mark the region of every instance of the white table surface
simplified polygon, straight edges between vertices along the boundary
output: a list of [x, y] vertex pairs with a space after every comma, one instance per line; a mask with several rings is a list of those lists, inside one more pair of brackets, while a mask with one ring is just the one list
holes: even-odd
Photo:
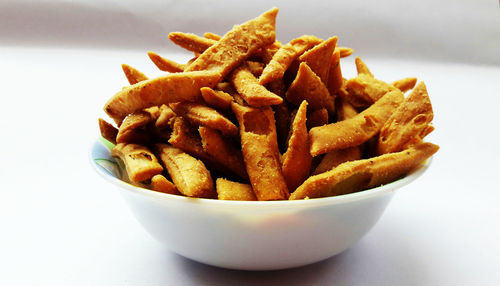
[[[415, 76], [426, 83], [435, 112], [435, 130], [427, 139], [441, 146], [426, 174], [397, 193], [379, 222], [365, 237], [346, 252], [322, 262], [301, 268], [266, 272], [247, 272], [214, 268], [180, 257], [155, 241], [141, 228], [116, 190], [96, 174], [89, 164], [88, 153], [91, 144], [98, 135], [97, 117], [105, 115], [101, 109], [106, 100], [127, 83], [119, 66], [125, 62], [152, 76], [159, 73], [149, 61], [145, 52], [104, 49], [85, 49], [7, 45], [0, 45], [0, 127], [1, 133], [0, 198], [0, 285], [305, 285], [500, 285], [500, 190], [499, 119], [500, 97], [500, 66], [419, 59], [392, 59], [374, 56], [363, 57], [377, 78], [389, 81], [408, 76]], [[347, 77], [355, 75], [352, 56], [342, 62]], [[186, 56], [163, 52], [165, 56], [179, 60]]]

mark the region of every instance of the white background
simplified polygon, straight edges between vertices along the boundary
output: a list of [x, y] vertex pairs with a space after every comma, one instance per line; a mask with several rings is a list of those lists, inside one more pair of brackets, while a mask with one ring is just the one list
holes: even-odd
[[[24, 1], [0, 1], [0, 151], [0, 285], [222, 285], [227, 284], [254, 285], [500, 285], [500, 189], [498, 181], [500, 170], [499, 140], [500, 76], [500, 10], [498, 1], [475, 0], [447, 1], [311, 1], [260, 1], [141, 1]], [[277, 36], [283, 43], [303, 34], [314, 34], [324, 38], [338, 34], [340, 44], [354, 48], [356, 55], [363, 58], [377, 78], [389, 81], [408, 76], [415, 76], [426, 83], [434, 108], [436, 130], [427, 139], [441, 146], [426, 175], [397, 193], [379, 222], [370, 233], [346, 252], [325, 261], [301, 268], [267, 272], [245, 272], [215, 268], [190, 261], [170, 252], [150, 237], [135, 220], [117, 191], [91, 170], [88, 157], [89, 148], [98, 135], [97, 118], [105, 101], [127, 83], [119, 68], [122, 63], [130, 64], [152, 77], [159, 74], [145, 53], [150, 50], [180, 62], [189, 56], [168, 42], [167, 33], [174, 31], [201, 33], [208, 31], [222, 34], [234, 25], [254, 17], [273, 6], [278, 6]], [[341, 63], [346, 77], [355, 76], [354, 60], [352, 56]]]

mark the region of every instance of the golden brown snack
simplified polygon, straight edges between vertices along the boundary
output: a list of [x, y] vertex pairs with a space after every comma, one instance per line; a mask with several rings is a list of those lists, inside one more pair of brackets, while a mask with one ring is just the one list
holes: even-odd
[[217, 41], [210, 39], [198, 36], [194, 34], [190, 33], [175, 32], [171, 32], [168, 36], [171, 41], [181, 47], [187, 50], [198, 53], [202, 53], [217, 42]]
[[264, 64], [260, 62], [254, 61], [246, 61], [246, 64], [249, 70], [255, 77], [259, 77], [263, 70], [264, 66]]
[[114, 144], [116, 144], [116, 137], [118, 133], [118, 129], [111, 124], [107, 122], [104, 119], [100, 118], [98, 120], [100, 131], [101, 136], [110, 142]]
[[200, 89], [200, 90], [205, 103], [215, 108], [222, 109], [226, 109], [230, 108], [231, 103], [233, 99], [233, 97], [229, 94], [221, 90], [215, 90], [211, 88], [207, 87], [204, 87]]
[[249, 201], [256, 201], [257, 199], [250, 185], [231, 181], [223, 178], [218, 178], [216, 181], [216, 189], [218, 196], [218, 200], [228, 200]]
[[155, 127], [158, 128], [162, 129], [166, 128], [170, 128], [170, 121], [173, 117], [177, 116], [176, 115], [171, 108], [166, 105], [161, 105], [159, 108], [159, 114], [155, 122]]
[[208, 39], [210, 39], [216, 41], [220, 40], [222, 38], [221, 36], [210, 32], [205, 32], [203, 36]]
[[282, 170], [285, 181], [289, 190], [292, 191], [296, 189], [309, 175], [311, 167], [312, 158], [309, 152], [309, 137], [306, 125], [307, 116], [307, 101], [303, 101], [300, 106], [296, 114], [291, 127], [291, 137], [290, 137], [287, 150], [282, 158]]
[[311, 142], [311, 146], [310, 151], [312, 156], [315, 156], [333, 151], [334, 150], [357, 146], [367, 141], [378, 133], [383, 125], [404, 99], [403, 94], [398, 90], [394, 90], [386, 94], [371, 106], [352, 118], [322, 126], [312, 128], [309, 133]]
[[238, 135], [238, 127], [223, 115], [216, 110], [207, 106], [201, 104], [188, 102], [180, 102], [178, 103], [173, 103], [169, 105], [176, 114], [184, 117], [194, 124], [210, 127], [219, 130], [226, 135]]
[[331, 63], [331, 59], [338, 39], [336, 36], [326, 40], [307, 51], [302, 54], [298, 59], [299, 61], [307, 63], [307, 64], [311, 69], [321, 80], [326, 86], [328, 78]]
[[191, 126], [187, 120], [188, 119], [178, 116], [173, 118], [171, 122], [172, 126], [172, 133], [168, 141], [171, 145], [193, 156], [206, 162], [210, 161], [210, 157], [205, 151], [202, 146], [201, 139], [197, 133], [195, 127]]
[[268, 64], [272, 59], [275, 53], [283, 46], [281, 42], [276, 40], [274, 43], [266, 47], [261, 50], [260, 56], [263, 62], [263, 63]]
[[270, 107], [260, 109], [243, 106], [233, 102], [232, 109], [238, 120], [240, 127], [240, 133], [242, 150], [247, 172], [253, 189], [258, 200], [279, 200], [288, 199], [289, 193], [281, 170], [280, 157], [277, 142], [275, 124], [273, 113]]
[[284, 101], [281, 97], [271, 92], [258, 82], [257, 78], [253, 75], [246, 64], [242, 64], [234, 70], [231, 76], [231, 80], [234, 86], [238, 92], [248, 104], [248, 105], [256, 107], [280, 104]]
[[418, 166], [437, 151], [439, 147], [431, 143], [422, 143], [401, 152], [386, 154], [368, 159], [352, 161], [344, 163], [329, 171], [310, 177], [290, 196], [290, 200], [309, 198], [325, 197], [346, 194], [359, 191], [370, 188], [376, 187], [393, 181], [405, 175]]
[[163, 171], [163, 167], [159, 163], [154, 154], [147, 148], [141, 145], [135, 144], [130, 144], [118, 143], [111, 151], [111, 156], [120, 158], [124, 163], [129, 179], [133, 182], [138, 182], [148, 180], [155, 175], [159, 174]]
[[143, 81], [124, 88], [113, 96], [105, 105], [104, 109], [107, 114], [117, 122], [121, 122], [127, 115], [145, 108], [173, 102], [184, 101], [201, 101], [201, 95], [200, 88], [205, 86], [212, 87], [221, 79], [218, 73], [203, 71], [197, 71], [193, 72], [188, 72], [168, 74], [155, 78]]
[[145, 80], [149, 79], [143, 73], [136, 69], [126, 64], [122, 64], [122, 69], [129, 83], [132, 85], [144, 80]]
[[187, 65], [181, 64], [180, 64], [171, 60], [164, 58], [159, 55], [155, 53], [150, 51], [149, 53], [148, 51], [148, 55], [151, 60], [161, 71], [165, 71], [173, 73], [183, 72], [186, 66]]
[[358, 113], [356, 109], [344, 98], [344, 97], [340, 96], [336, 98], [336, 104], [337, 120], [340, 121], [356, 116]]
[[340, 57], [343, 58], [352, 55], [354, 51], [352, 48], [346, 47], [342, 47], [338, 46], [337, 48], [336, 46], [336, 50], [340, 51], [339, 52]]
[[221, 135], [217, 130], [207, 127], [200, 126], [198, 130], [201, 138], [201, 142], [204, 150], [209, 155], [216, 161], [221, 165], [225, 167], [230, 172], [235, 174], [244, 179], [248, 179], [248, 177], [245, 166], [241, 150], [238, 149], [231, 144], [225, 139]]
[[241, 63], [257, 50], [271, 44], [275, 41], [275, 19], [278, 12], [278, 8], [273, 8], [256, 18], [236, 26], [219, 40], [199, 56], [195, 61], [188, 65], [185, 71], [196, 71], [205, 70], [217, 72], [223, 79], [234, 68]]
[[315, 110], [325, 108], [331, 113], [334, 113], [335, 109], [334, 102], [334, 98], [329, 94], [328, 90], [321, 80], [310, 68], [305, 62], [301, 63], [296, 77], [286, 92], [286, 99], [293, 104], [298, 105], [304, 100], [307, 100], [310, 110]]
[[306, 124], [307, 125], [307, 129], [311, 129], [311, 128], [328, 124], [328, 112], [325, 107], [321, 109], [319, 109], [309, 112]]
[[293, 40], [287, 44], [281, 47], [273, 56], [270, 62], [266, 66], [259, 79], [259, 83], [263, 85], [282, 78], [285, 72], [295, 59], [296, 59], [306, 51], [318, 44], [321, 43], [321, 39], [314, 36], [305, 35], [300, 37]]
[[116, 137], [116, 143], [146, 143], [151, 139], [145, 127], [151, 122], [155, 120], [149, 112], [145, 111], [141, 111], [133, 113], [127, 116], [119, 127], [119, 131]]
[[312, 174], [315, 175], [328, 171], [341, 164], [349, 161], [353, 161], [361, 159], [361, 149], [357, 146], [353, 146], [355, 147], [351, 147], [343, 149], [335, 150], [328, 153], [321, 159], [321, 161]]
[[398, 80], [397, 80], [391, 83], [393, 86], [401, 90], [403, 93], [409, 90], [414, 88], [416, 84], [417, 80], [417, 78], [413, 77], [409, 77]]
[[180, 193], [177, 189], [175, 185], [161, 174], [159, 174], [152, 177], [150, 187], [155, 191], [169, 194], [180, 195]]
[[338, 91], [343, 85], [343, 80], [340, 63], [340, 52], [337, 50], [335, 50], [331, 57], [331, 61], [330, 68], [326, 85], [331, 96], [332, 95], [336, 95]]
[[188, 197], [209, 198], [215, 198], [216, 194], [213, 181], [210, 173], [205, 166], [202, 161], [198, 160], [179, 149], [166, 144], [156, 144], [155, 149], [162, 161], [179, 192]]
[[381, 80], [375, 79], [373, 76], [366, 73], [360, 73], [359, 75], [353, 78], [349, 79], [346, 83], [346, 89], [350, 95], [346, 98], [354, 107], [359, 108], [364, 108], [372, 104], [389, 91], [396, 90], [394, 86]]
[[356, 57], [355, 59], [355, 63], [358, 75], [363, 74], [369, 76], [373, 78], [374, 77], [368, 67], [360, 57]]
[[433, 112], [431, 103], [424, 83], [420, 82], [410, 94], [401, 104], [389, 118], [382, 128], [380, 132], [378, 143], [378, 154], [382, 154], [400, 151], [412, 139], [422, 133], [433, 119]]

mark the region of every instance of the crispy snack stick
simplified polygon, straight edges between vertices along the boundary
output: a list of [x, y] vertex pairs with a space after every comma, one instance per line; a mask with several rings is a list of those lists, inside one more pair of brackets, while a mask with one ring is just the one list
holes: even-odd
[[381, 129], [378, 144], [378, 154], [382, 154], [401, 151], [404, 145], [427, 129], [427, 127], [433, 118], [433, 112], [431, 103], [424, 83], [420, 82], [415, 88], [388, 119]]
[[235, 69], [231, 76], [231, 80], [234, 86], [238, 92], [250, 106], [258, 107], [263, 106], [282, 104], [283, 100], [281, 97], [271, 92], [258, 82], [257, 78], [253, 75], [246, 64], [242, 64], [242, 65]]
[[203, 36], [208, 39], [210, 39], [216, 41], [220, 40], [222, 38], [221, 36], [210, 32], [205, 32]]
[[422, 143], [406, 150], [396, 153], [386, 154], [368, 159], [352, 161], [344, 163], [329, 171], [316, 175], [310, 177], [290, 195], [290, 200], [309, 198], [325, 197], [351, 193], [379, 186], [393, 181], [405, 175], [418, 166], [437, 151], [439, 147], [431, 143]]
[[126, 64], [122, 64], [122, 69], [129, 83], [132, 85], [144, 80], [145, 80], [149, 79], [143, 73], [136, 69]]
[[182, 117], [178, 116], [172, 119], [172, 133], [168, 141], [171, 145], [182, 150], [187, 153], [206, 162], [210, 161], [210, 157], [203, 148], [201, 141], [201, 139], [195, 131], [197, 130], [187, 122], [187, 120]]
[[314, 36], [304, 35], [300, 37], [293, 40], [287, 44], [281, 47], [273, 56], [270, 62], [266, 66], [259, 79], [259, 83], [263, 85], [276, 80], [282, 78], [285, 72], [295, 59], [296, 59], [306, 51], [318, 44], [321, 43], [321, 39]]
[[260, 62], [252, 61], [246, 61], [246, 64], [250, 72], [256, 77], [260, 76], [261, 72], [262, 73], [264, 66], [264, 64]]
[[205, 70], [217, 72], [223, 78], [230, 73], [232, 69], [249, 57], [253, 53], [259, 49], [271, 44], [275, 41], [275, 19], [278, 12], [278, 8], [273, 8], [256, 18], [234, 27], [218, 41], [200, 55], [195, 61], [188, 65], [185, 71], [194, 71]]
[[215, 90], [211, 88], [207, 87], [204, 87], [200, 89], [200, 90], [205, 103], [215, 108], [222, 109], [226, 109], [230, 108], [231, 103], [233, 99], [233, 97], [229, 94], [221, 90]]
[[309, 112], [307, 119], [306, 126], [307, 124], [307, 129], [311, 129], [311, 128], [328, 124], [328, 112], [325, 107], [321, 109], [319, 109]]
[[287, 184], [289, 190], [294, 190], [308, 178], [310, 172], [312, 159], [309, 149], [309, 137], [306, 125], [307, 105], [307, 101], [303, 101], [300, 106], [293, 121], [291, 131], [292, 133], [289, 141], [287, 150], [282, 158], [282, 168], [283, 176]]
[[217, 130], [207, 127], [200, 126], [198, 130], [201, 138], [201, 141], [204, 151], [220, 164], [233, 173], [244, 179], [248, 179], [248, 177], [243, 158], [241, 151], [228, 142], [221, 136]]
[[311, 69], [321, 80], [325, 84], [327, 84], [328, 77], [331, 64], [331, 59], [338, 39], [336, 36], [326, 40], [307, 51], [298, 57], [299, 61], [307, 63], [307, 64]]
[[401, 90], [403, 93], [409, 90], [414, 88], [416, 84], [417, 80], [417, 78], [413, 77], [409, 77], [398, 80], [397, 80], [391, 83], [393, 86]]
[[216, 194], [213, 181], [209, 172], [202, 161], [198, 160], [179, 149], [166, 144], [156, 144], [155, 149], [180, 193], [188, 197], [209, 198], [215, 198]]
[[296, 77], [286, 92], [286, 99], [293, 104], [298, 105], [304, 100], [307, 100], [310, 110], [325, 108], [331, 113], [335, 113], [334, 98], [329, 93], [326, 87], [321, 80], [310, 68], [304, 61], [299, 65], [299, 69]]
[[238, 127], [223, 115], [216, 110], [207, 106], [198, 103], [182, 102], [178, 103], [173, 103], [169, 105], [176, 114], [184, 117], [194, 124], [210, 127], [219, 130], [226, 135], [238, 135]]
[[127, 116], [119, 127], [119, 131], [116, 137], [116, 143], [146, 143], [151, 139], [145, 127], [151, 122], [155, 120], [149, 112], [144, 111], [140, 111], [134, 113]]
[[257, 199], [250, 185], [231, 181], [223, 178], [218, 178], [216, 181], [216, 189], [218, 196], [218, 200], [228, 200], [249, 201], [256, 201]]
[[136, 144], [130, 144], [118, 143], [111, 151], [111, 155], [114, 157], [119, 157], [125, 165], [129, 179], [133, 182], [138, 182], [147, 180], [151, 178], [155, 175], [159, 174], [164, 170], [152, 152], [144, 146]]
[[155, 191], [169, 194], [180, 195], [180, 193], [175, 185], [161, 174], [159, 174], [152, 177], [150, 187]]
[[212, 72], [200, 71], [188, 72], [168, 74], [155, 78], [143, 81], [124, 88], [113, 96], [105, 105], [104, 109], [107, 114], [117, 122], [121, 122], [127, 115], [145, 108], [173, 102], [184, 101], [197, 101], [201, 100], [201, 95], [200, 88], [205, 86], [212, 87], [220, 80], [219, 74]]
[[260, 55], [263, 62], [263, 63], [267, 64], [271, 61], [273, 57], [279, 49], [283, 46], [281, 42], [276, 40], [274, 43], [262, 49]]
[[102, 118], [98, 118], [98, 120], [101, 136], [110, 142], [114, 144], [116, 144], [116, 137], [118, 133], [118, 129], [111, 124], [107, 122], [103, 119]]
[[159, 108], [159, 114], [157, 118], [156, 117], [155, 126], [157, 128], [161, 128], [161, 129], [170, 127], [170, 121], [173, 117], [177, 116], [176, 115], [171, 108], [166, 105], [161, 105]]
[[321, 159], [321, 161], [312, 174], [315, 175], [328, 171], [341, 164], [349, 161], [353, 161], [361, 159], [361, 150], [358, 145], [353, 147], [343, 149], [335, 150], [328, 153]]
[[347, 98], [351, 104], [355, 107], [360, 108], [364, 108], [372, 104], [389, 91], [396, 90], [394, 86], [381, 80], [375, 79], [373, 76], [366, 73], [361, 73], [355, 77], [348, 80], [345, 85], [349, 95]]
[[243, 106], [233, 102], [232, 109], [238, 120], [240, 128], [240, 133], [243, 156], [252, 187], [258, 200], [279, 200], [288, 199], [289, 193], [281, 171], [280, 157], [277, 142], [275, 124], [273, 113], [270, 107], [260, 109]]
[[148, 51], [148, 55], [151, 60], [161, 71], [165, 71], [173, 73], [183, 72], [186, 66], [187, 65], [181, 64], [180, 64], [171, 60], [164, 58], [159, 55], [155, 53], [150, 51], [149, 53]]
[[175, 32], [171, 32], [168, 36], [171, 41], [181, 47], [187, 50], [197, 53], [202, 53], [217, 42], [217, 41], [210, 39], [202, 37], [196, 35], [191, 33]]
[[340, 52], [337, 50], [335, 50], [331, 57], [331, 61], [330, 68], [326, 85], [331, 96], [332, 95], [336, 95], [343, 85], [344, 80], [343, 80], [340, 63]]
[[336, 47], [336, 50], [338, 50], [340, 54], [340, 58], [341, 58], [347, 57], [353, 54], [354, 50], [352, 48], [346, 47]]
[[336, 98], [336, 105], [337, 119], [338, 121], [342, 121], [355, 116], [359, 113], [358, 112], [343, 96], [340, 96]]
[[355, 63], [358, 75], [363, 74], [369, 76], [373, 78], [374, 77], [368, 67], [360, 57], [356, 57], [355, 59]]
[[309, 133], [311, 142], [311, 146], [310, 151], [312, 156], [316, 156], [322, 154], [338, 149], [343, 149], [349, 147], [357, 146], [367, 141], [379, 132], [383, 125], [404, 99], [403, 94], [397, 89], [386, 94], [371, 106], [352, 118], [322, 126], [312, 128]]

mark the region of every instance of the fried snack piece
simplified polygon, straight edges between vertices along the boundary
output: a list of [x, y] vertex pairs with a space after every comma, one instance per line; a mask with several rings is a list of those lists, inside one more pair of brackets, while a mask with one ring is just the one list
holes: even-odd
[[162, 167], [153, 153], [147, 148], [141, 145], [135, 144], [129, 144], [119, 143], [111, 150], [111, 154], [113, 157], [117, 157], [121, 159], [125, 165], [126, 171], [130, 180], [133, 182], [138, 182], [147, 180], [151, 178], [155, 175], [159, 174], [163, 171], [163, 167]]
[[175, 185], [161, 174], [159, 174], [152, 177], [150, 187], [155, 191], [169, 194], [180, 195], [180, 193]]
[[218, 178], [216, 181], [216, 189], [218, 196], [218, 200], [228, 200], [249, 201], [256, 201], [257, 199], [250, 185], [231, 181], [223, 178]]
[[209, 198], [215, 198], [216, 194], [213, 181], [209, 171], [205, 166], [202, 161], [198, 160], [179, 149], [166, 144], [155, 144], [155, 150], [161, 159], [169, 174], [179, 191], [179, 192], [188, 197]]
[[306, 124], [307, 125], [307, 129], [311, 129], [311, 128], [328, 124], [328, 112], [325, 108], [319, 109], [309, 112]]
[[414, 88], [416, 84], [417, 80], [417, 78], [413, 77], [409, 77], [398, 80], [397, 80], [391, 83], [392, 85], [402, 91], [403, 93], [409, 90]]
[[355, 59], [355, 63], [358, 75], [363, 74], [369, 76], [373, 78], [374, 77], [368, 67], [360, 57], [356, 57]]
[[[264, 68], [264, 64], [260, 62], [254, 61], [246, 61], [246, 64], [250, 72], [256, 77], [260, 76]], [[259, 81], [256, 78], [257, 82]]]
[[322, 154], [338, 149], [343, 149], [349, 147], [357, 146], [367, 141], [378, 133], [387, 120], [403, 100], [405, 96], [397, 89], [386, 94], [371, 106], [352, 118], [322, 126], [312, 128], [309, 133], [311, 142], [311, 146], [310, 151], [312, 156], [316, 156]]
[[241, 150], [238, 149], [231, 144], [221, 136], [217, 130], [207, 127], [200, 126], [198, 130], [201, 138], [201, 141], [204, 151], [220, 164], [233, 173], [244, 179], [248, 179], [248, 177], [245, 166]]
[[118, 129], [111, 124], [107, 122], [103, 119], [102, 118], [98, 118], [98, 120], [101, 136], [110, 142], [114, 144], [116, 144], [116, 137], [118, 133]]
[[406, 144], [415, 137], [422, 133], [433, 119], [433, 112], [431, 103], [424, 83], [420, 82], [389, 118], [382, 128], [380, 132], [378, 143], [378, 154], [382, 154], [401, 151]]
[[222, 38], [221, 36], [210, 32], [205, 32], [203, 36], [208, 39], [214, 40], [217, 41], [221, 39]]
[[156, 119], [155, 123], [155, 127], [161, 129], [169, 128], [170, 126], [170, 120], [176, 116], [176, 115], [171, 108], [166, 105], [161, 105], [159, 108], [159, 113], [157, 118]]
[[119, 131], [116, 137], [116, 143], [147, 143], [150, 139], [149, 133], [147, 132], [146, 127], [148, 124], [156, 119], [149, 112], [145, 111], [141, 111], [133, 113], [127, 116], [119, 127]]
[[261, 109], [243, 106], [233, 102], [232, 109], [239, 121], [242, 150], [247, 172], [253, 189], [258, 200], [279, 200], [288, 199], [289, 193], [281, 170], [280, 157], [277, 142], [275, 124], [273, 113], [271, 107], [261, 108]]
[[201, 96], [200, 87], [213, 87], [221, 79], [218, 73], [203, 71], [196, 71], [194, 72], [188, 72], [168, 74], [152, 79], [142, 81], [138, 83], [124, 88], [113, 96], [104, 106], [105, 112], [118, 123], [122, 121], [127, 115], [151, 106], [157, 106], [168, 103], [182, 101], [201, 101]]
[[276, 40], [274, 43], [262, 49], [260, 54], [259, 54], [261, 58], [263, 63], [267, 64], [271, 61], [273, 57], [279, 49], [283, 46], [281, 42]]
[[315, 46], [301, 55], [298, 59], [299, 61], [307, 63], [307, 64], [311, 69], [321, 80], [325, 84], [327, 84], [328, 77], [331, 64], [331, 58], [335, 48], [338, 39], [335, 35], [335, 37], [330, 38]]
[[345, 162], [358, 160], [361, 159], [361, 150], [358, 145], [354, 147], [351, 147], [343, 149], [335, 150], [328, 153], [321, 159], [321, 161], [312, 174], [315, 175], [328, 171], [341, 164]]
[[284, 101], [281, 97], [271, 92], [258, 82], [257, 78], [252, 74], [250, 70], [246, 64], [242, 64], [234, 70], [230, 77], [231, 81], [238, 92], [249, 105], [255, 107], [281, 104]]
[[266, 66], [262, 74], [259, 78], [259, 83], [263, 85], [282, 78], [285, 72], [295, 59], [296, 59], [306, 51], [318, 44], [321, 43], [322, 40], [314, 36], [304, 35], [300, 37], [293, 40], [287, 44], [281, 47], [273, 56], [270, 62]]
[[352, 48], [346, 47], [342, 47], [338, 46], [340, 47], [336, 47], [336, 50], [338, 50], [340, 54], [341, 59], [342, 58], [352, 55], [354, 51]]
[[338, 121], [342, 121], [346, 119], [351, 118], [357, 115], [359, 113], [358, 112], [344, 97], [340, 96], [336, 98], [336, 105], [337, 119]]
[[187, 65], [181, 64], [180, 64], [171, 60], [164, 58], [159, 55], [151, 51], [147, 53], [152, 62], [162, 71], [164, 71], [174, 73], [183, 72], [186, 66]]
[[303, 101], [299, 107], [292, 124], [291, 131], [291, 137], [290, 137], [287, 150], [282, 158], [282, 170], [285, 181], [289, 190], [292, 191], [305, 181], [309, 175], [311, 167], [312, 158], [309, 149], [309, 137], [306, 125], [307, 116], [307, 101]]
[[364, 72], [353, 78], [349, 79], [346, 83], [346, 89], [350, 95], [347, 98], [352, 105], [357, 108], [364, 108], [372, 104], [389, 91], [396, 90], [394, 86], [381, 80], [375, 79], [372, 75], [368, 74], [364, 70]]
[[234, 68], [241, 63], [257, 50], [271, 44], [275, 41], [275, 19], [278, 12], [278, 8], [272, 8], [258, 17], [236, 26], [219, 40], [204, 52], [193, 62], [186, 67], [185, 71], [196, 71], [205, 70], [217, 72], [223, 79]]
[[216, 110], [210, 107], [201, 104], [188, 102], [180, 102], [178, 103], [173, 103], [169, 105], [176, 114], [184, 117], [191, 122], [195, 124], [210, 127], [219, 130], [226, 135], [238, 135], [238, 127], [223, 115]]
[[328, 76], [328, 80], [326, 84], [328, 90], [331, 96], [332, 95], [336, 95], [343, 85], [343, 80], [340, 63], [340, 52], [337, 50], [335, 50], [331, 57], [331, 61], [330, 68]]
[[328, 90], [321, 80], [304, 61], [299, 65], [299, 69], [296, 77], [286, 92], [286, 99], [291, 103], [298, 105], [304, 100], [307, 100], [310, 110], [315, 110], [325, 108], [331, 113], [335, 112], [334, 98], [329, 94]]
[[310, 198], [326, 197], [351, 193], [379, 186], [393, 181], [405, 175], [417, 167], [439, 149], [439, 146], [429, 143], [422, 143], [400, 152], [381, 155], [373, 158], [346, 162], [329, 171], [316, 175], [310, 177], [292, 193], [289, 199], [292, 200]]
[[136, 69], [126, 64], [122, 64], [122, 69], [129, 83], [132, 85], [144, 80], [145, 80], [149, 79], [143, 73]]
[[185, 152], [206, 162], [210, 161], [210, 157], [205, 151], [202, 146], [201, 139], [196, 132], [196, 129], [192, 126], [189, 123], [185, 118], [178, 116], [172, 119], [172, 133], [168, 142], [173, 146], [180, 149]]
[[187, 50], [197, 53], [202, 53], [217, 42], [217, 41], [210, 39], [202, 37], [196, 35], [191, 33], [175, 32], [171, 32], [168, 36], [171, 41], [181, 47]]
[[229, 94], [223, 91], [219, 90], [215, 90], [211, 88], [207, 87], [204, 87], [200, 89], [200, 90], [205, 103], [215, 108], [222, 109], [226, 109], [230, 108], [231, 103], [233, 99], [233, 97]]

